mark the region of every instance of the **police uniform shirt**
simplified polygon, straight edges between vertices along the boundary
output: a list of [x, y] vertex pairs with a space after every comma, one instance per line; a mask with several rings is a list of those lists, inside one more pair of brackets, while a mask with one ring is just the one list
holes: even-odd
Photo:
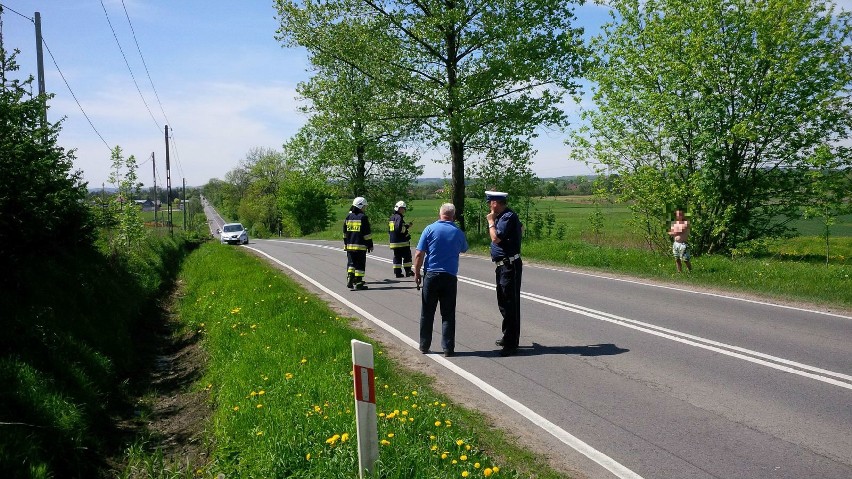
[[517, 214], [511, 209], [507, 208], [494, 220], [496, 235], [501, 241], [498, 243], [492, 242], [490, 250], [492, 261], [498, 261], [508, 257], [512, 257], [521, 253], [521, 241], [522, 229], [520, 220]]

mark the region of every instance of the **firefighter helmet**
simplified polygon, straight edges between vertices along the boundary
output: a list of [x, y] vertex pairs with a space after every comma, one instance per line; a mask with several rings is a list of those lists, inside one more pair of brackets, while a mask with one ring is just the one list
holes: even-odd
[[407, 209], [406, 203], [403, 201], [399, 201], [395, 204], [394, 209], [394, 211], [398, 211], [401, 208], [405, 208]]
[[367, 200], [363, 197], [358, 197], [354, 198], [352, 205], [360, 209], [364, 209], [364, 207], [368, 204]]

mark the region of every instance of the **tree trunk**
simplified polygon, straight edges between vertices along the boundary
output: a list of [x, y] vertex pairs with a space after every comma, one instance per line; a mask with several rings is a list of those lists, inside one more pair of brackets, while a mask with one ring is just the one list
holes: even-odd
[[452, 140], [450, 144], [452, 167], [452, 201], [456, 208], [456, 218], [460, 227], [463, 231], [467, 230], [464, 216], [465, 196], [464, 157], [464, 144], [459, 140]]

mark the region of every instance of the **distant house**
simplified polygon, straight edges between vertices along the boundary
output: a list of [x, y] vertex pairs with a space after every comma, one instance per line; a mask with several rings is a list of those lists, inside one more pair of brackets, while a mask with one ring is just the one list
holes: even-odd
[[133, 201], [140, 207], [143, 212], [151, 211], [155, 211], [154, 210], [155, 205], [153, 201], [149, 199], [138, 199]]

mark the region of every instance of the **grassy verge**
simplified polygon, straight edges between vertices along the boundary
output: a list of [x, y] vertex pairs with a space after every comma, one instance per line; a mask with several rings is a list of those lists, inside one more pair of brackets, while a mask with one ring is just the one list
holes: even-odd
[[197, 387], [206, 390], [215, 406], [209, 429], [212, 440], [211, 462], [197, 466], [196, 474], [209, 478], [221, 473], [228, 477], [356, 478], [358, 467], [350, 344], [352, 338], [375, 344], [378, 424], [381, 454], [375, 478], [522, 477], [553, 478], [564, 477], [548, 468], [543, 460], [511, 444], [501, 433], [490, 428], [486, 419], [457, 405], [431, 389], [428, 377], [400, 369], [387, 355], [381, 346], [351, 327], [350, 320], [338, 315], [287, 276], [241, 250], [207, 243], [187, 259], [181, 277], [185, 287], [178, 309], [185, 326], [201, 334], [210, 359], [208, 372]]
[[145, 336], [158, 320], [157, 297], [170, 288], [186, 250], [186, 243], [169, 238], [151, 239], [136, 258], [109, 257], [92, 247], [84, 247], [61, 256], [35, 258], [14, 275], [15, 282], [2, 284], [0, 299], [0, 322], [3, 332], [0, 339], [0, 474], [4, 477], [97, 477], [108, 467], [105, 462], [121, 436], [112, 419], [127, 411], [126, 394], [135, 377], [145, 368]]

